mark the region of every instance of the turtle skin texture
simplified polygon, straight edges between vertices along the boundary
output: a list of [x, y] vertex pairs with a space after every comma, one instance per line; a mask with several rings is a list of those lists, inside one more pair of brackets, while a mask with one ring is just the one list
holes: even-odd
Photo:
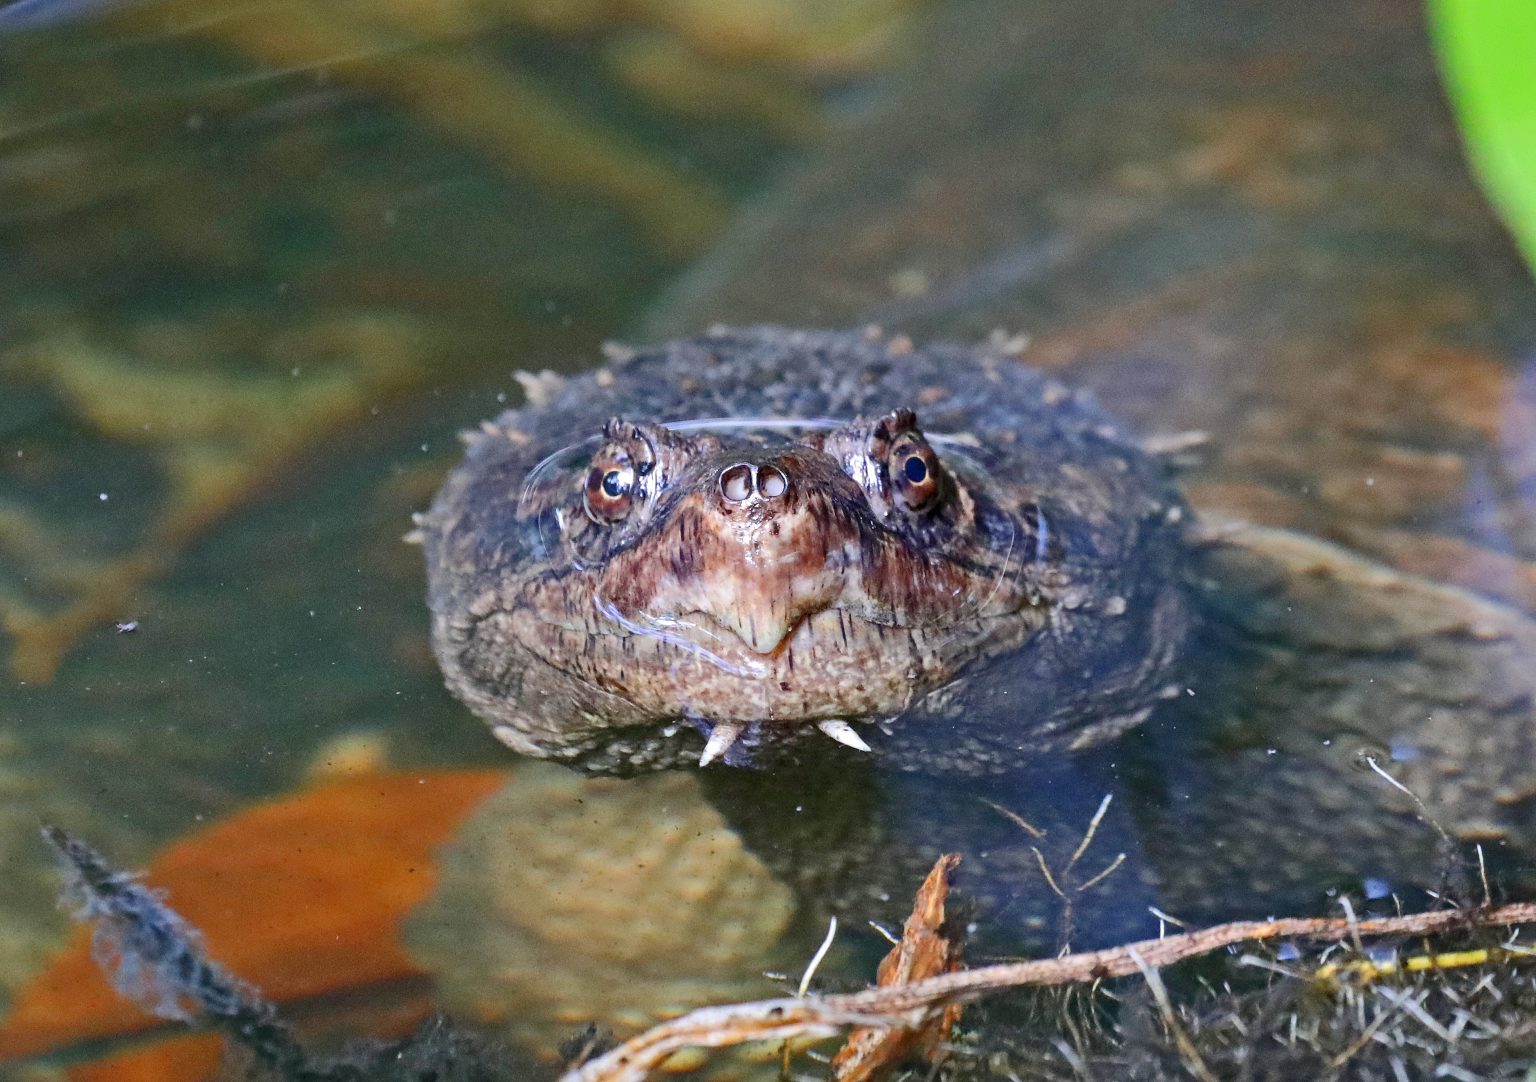
[[525, 407], [509, 411], [468, 438], [469, 451], [423, 520], [435, 649], [449, 685], [514, 750], [612, 773], [714, 759], [761, 766], [831, 748], [827, 735], [903, 771], [992, 774], [1056, 750], [1095, 746], [1142, 721], [1174, 689], [1172, 670], [1191, 625], [1181, 567], [1188, 516], [1164, 468], [1087, 398], [1009, 358], [942, 344], [920, 349], [870, 333], [765, 329], [725, 330], [628, 354], [581, 378], [543, 380]]

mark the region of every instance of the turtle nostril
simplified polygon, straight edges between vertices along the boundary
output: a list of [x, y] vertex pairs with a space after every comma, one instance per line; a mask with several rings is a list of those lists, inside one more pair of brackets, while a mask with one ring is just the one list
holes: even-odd
[[774, 466], [765, 466], [758, 471], [757, 484], [759, 493], [765, 498], [772, 499], [783, 495], [788, 490], [788, 480], [785, 474], [778, 468]]
[[735, 503], [743, 502], [751, 495], [755, 485], [755, 468], [748, 463], [737, 463], [722, 471], [719, 478], [719, 485], [722, 496], [728, 501]]

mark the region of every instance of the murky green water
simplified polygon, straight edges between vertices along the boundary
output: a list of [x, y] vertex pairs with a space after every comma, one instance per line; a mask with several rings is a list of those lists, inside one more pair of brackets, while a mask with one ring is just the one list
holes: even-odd
[[0, 616], [7, 632], [0, 710], [4, 884], [0, 984], [7, 999], [36, 971], [63, 928], [35, 825], [44, 819], [69, 824], [131, 866], [177, 836], [296, 783], [341, 756], [399, 769], [504, 764], [506, 759], [443, 690], [427, 649], [419, 552], [399, 540], [459, 452], [454, 433], [519, 396], [512, 370], [589, 364], [600, 340], [634, 324], [648, 299], [711, 244], [734, 206], [819, 137], [825, 97], [864, 84], [881, 61], [863, 55], [897, 20], [895, 5], [842, 5], [845, 26], [806, 9], [765, 27], [752, 11], [685, 14], [496, 6], [150, 5], [57, 12], [57, 22], [0, 36], [0, 277]]
[[[606, 336], [682, 332], [723, 318], [842, 326], [874, 319], [921, 337], [1028, 333], [1027, 361], [1064, 369], [1148, 432], [1207, 431], [1217, 449], [1190, 470], [1195, 505], [1345, 543], [1391, 566], [1530, 609], [1536, 597], [1528, 361], [1536, 344], [1536, 293], [1461, 167], [1416, 14], [1306, 4], [1295, 14], [1170, 2], [1125, 23], [1078, 17], [1072, 5], [939, 4], [905, 50], [872, 48], [902, 22], [901, 4], [853, 3], [759, 17], [658, 5], [459, 5], [129, 6], [0, 35], [0, 605], [9, 665], [0, 681], [0, 993], [25, 987], [63, 931], [35, 824], [60, 821], [133, 866], [173, 839], [345, 762], [419, 771], [507, 765], [506, 753], [442, 689], [427, 647], [419, 554], [399, 540], [459, 452], [454, 433], [520, 398], [511, 370], [592, 365]], [[629, 920], [623, 898], [675, 904], [665, 882], [605, 884], [603, 869], [637, 845], [612, 832], [650, 819], [731, 839], [692, 781], [578, 787], [558, 771], [529, 770], [485, 838], [565, 836], [585, 869], [562, 881], [559, 848], [518, 869], [518, 852], [452, 858], [452, 896], [414, 918], [415, 949], [449, 1003], [539, 1042], [578, 1017], [625, 1006], [590, 991], [615, 981], [600, 931]], [[1105, 791], [1118, 792], [1092, 873], [1121, 850], [1134, 855], [1124, 886], [1076, 912], [1076, 942], [1147, 930], [1159, 889], [1134, 863], [1194, 859], [1157, 839], [1224, 818], [1249, 790], [1206, 801], [1235, 775], [1265, 787], [1263, 734], [1225, 761], [1174, 724], [1111, 753], [976, 792], [925, 780], [859, 779], [869, 791], [809, 809], [836, 839], [873, 824], [925, 855], [943, 845], [1023, 854], [986, 874], [995, 942], [1051, 945], [1060, 927], [1039, 885], [1001, 881], [1034, 859], [981, 799], [1051, 815], [1067, 854]], [[760, 904], [704, 912], [725, 942], [703, 959], [686, 936], [659, 935], [633, 971], [676, 982], [630, 1005], [632, 1015], [704, 995], [770, 993], [762, 966], [795, 965], [822, 905], [792, 917], [793, 896], [747, 855], [698, 856], [678, 881], [746, 881]], [[1414, 860], [1435, 846], [1401, 814], [1391, 829], [1318, 842], [1331, 858], [1270, 879], [1250, 875], [1273, 841], [1187, 873], [1202, 918], [1242, 915], [1254, 894], [1326, 904], [1323, 891], [1403, 874], [1402, 857], [1355, 856], [1390, 834]], [[748, 839], [757, 846], [829, 787], [724, 776], [705, 783], [722, 807], [777, 800]], [[1513, 780], [1477, 809], [1449, 799], [1465, 838], [1524, 839], [1526, 790]], [[818, 874], [839, 848], [816, 839], [782, 856], [814, 889], [856, 897], [857, 861]], [[1301, 797], [1293, 834], [1327, 838], [1326, 804]], [[851, 975], [882, 948], [862, 927], [846, 940]], [[520, 904], [497, 902], [475, 871], [505, 872]], [[470, 932], [463, 913], [502, 905], [521, 914]], [[904, 904], [879, 884], [867, 915], [889, 920]], [[609, 819], [570, 810], [588, 798], [638, 810]], [[1283, 771], [1272, 803], [1312, 790]], [[561, 905], [608, 888], [603, 906]], [[552, 992], [527, 993], [542, 966]]]

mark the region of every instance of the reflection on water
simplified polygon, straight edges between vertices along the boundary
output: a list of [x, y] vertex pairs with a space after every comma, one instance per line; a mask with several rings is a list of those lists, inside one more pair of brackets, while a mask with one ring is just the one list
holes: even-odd
[[[1148, 431], [1208, 430], [1217, 446], [1186, 486], [1206, 514], [1233, 514], [1345, 542], [1396, 567], [1530, 607], [1535, 598], [1525, 364], [1536, 338], [1532, 286], [1459, 165], [1414, 11], [1306, 3], [1290, 14], [1166, 0], [1119, 21], [1065, 4], [943, 4], [916, 55], [845, 136], [820, 144], [835, 91], [863, 88], [906, 5], [899, 0], [756, 4], [662, 2], [222, 5], [23, 3], [0, 42], [0, 595], [8, 667], [0, 691], [0, 988], [14, 997], [60, 934], [35, 823], [62, 821], [128, 864], [147, 861], [169, 836], [265, 821], [242, 806], [276, 793], [275, 814], [337, 820], [326, 771], [506, 765], [506, 756], [442, 690], [427, 650], [419, 555], [397, 540], [459, 453], [452, 434], [517, 396], [510, 369], [568, 365], [648, 312], [669, 334], [719, 319], [849, 325], [879, 314], [914, 334], [980, 339], [999, 327], [1034, 335], [1025, 359], [1065, 368]], [[1264, 560], [1238, 553], [1203, 651], [1222, 659], [1152, 726], [1103, 753], [969, 787], [829, 763], [791, 779], [721, 769], [670, 782], [615, 821], [614, 782], [547, 781], [549, 806], [622, 852], [620, 829], [680, 860], [653, 826], [721, 829], [699, 788], [747, 846], [692, 851], [686, 882], [754, 967], [758, 945], [794, 960], [828, 908], [890, 921], [937, 849], [965, 850], [984, 943], [1047, 950], [1147, 930], [1171, 897], [1195, 920], [1249, 914], [1263, 901], [1316, 910], [1326, 890], [1409, 889], [1434, 867], [1436, 838], [1406, 798], [1350, 764], [1363, 741], [1517, 884], [1532, 840], [1527, 625], [1512, 612], [1267, 535]], [[511, 1007], [451, 979], [489, 938], [558, 969], [564, 952], [597, 947], [581, 920], [621, 921], [625, 887], [590, 909], [503, 898], [529, 925], [477, 931], [442, 908], [490, 889], [472, 870], [519, 859], [482, 823], [451, 859], [454, 891], [411, 923], [419, 963], [442, 972], [456, 1008], [490, 1026]], [[734, 212], [788, 156], [812, 162], [745, 218]], [[863, 929], [844, 935], [844, 974], [863, 975], [884, 945]], [[564, 898], [603, 891], [601, 846], [569, 883], [540, 883]], [[687, 985], [686, 946], [660, 935], [662, 959], [630, 960]], [[766, 868], [801, 901], [766, 879], [743, 915], [719, 877], [758, 883]], [[506, 830], [550, 831], [537, 807], [513, 802]], [[1300, 702], [1309, 724], [1279, 733], [1266, 726]], [[1085, 855], [1073, 855], [1106, 793], [1113, 798]], [[665, 306], [648, 303], [680, 271], [688, 272]], [[607, 974], [587, 957], [560, 975]]]
[[[698, 252], [718, 230], [727, 201], [765, 168], [779, 142], [770, 131], [734, 120], [751, 103], [722, 101], [717, 116], [679, 118], [626, 85], [604, 62], [615, 35], [599, 23], [575, 28], [597, 40], [535, 36], [517, 10], [439, 7], [430, 15], [378, 5], [289, 5], [275, 10], [158, 3], [113, 8], [55, 35], [13, 35], [0, 97], [9, 150], [0, 180], [10, 270], [5, 374], [14, 385], [40, 388], [74, 424], [116, 446], [158, 485], [139, 484], [85, 523], [82, 501], [106, 491], [115, 477], [101, 472], [70, 496], [37, 448], [16, 445], [7, 469], [60, 499], [52, 514], [5, 502], [3, 536], [22, 571], [5, 584], [3, 610], [21, 679], [45, 680], [86, 630], [120, 613], [135, 590], [166, 570], [174, 553], [324, 437], [399, 399], [501, 375], [512, 352], [533, 360], [604, 332], [675, 261]], [[741, 66], [764, 94], [799, 94], [813, 107], [796, 38], [830, 30], [812, 15], [784, 27]], [[849, 3], [843, 37], [862, 42], [881, 8]], [[89, 539], [66, 567], [45, 558], [66, 534]], [[734, 25], [722, 15], [703, 41], [727, 49]]]
[[446, 698], [426, 647], [419, 553], [399, 540], [459, 451], [453, 433], [516, 395], [511, 369], [567, 365], [621, 327], [669, 274], [712, 242], [729, 210], [784, 158], [819, 139], [827, 94], [861, 84], [884, 61], [905, 2], [748, 4], [333, 4], [27, 3], [0, 10], [0, 386], [0, 620], [5, 630], [0, 712], [0, 844], [8, 874], [0, 898], [0, 988], [8, 1000], [39, 965], [61, 929], [35, 824], [65, 822], [126, 863], [144, 862], [167, 837], [203, 827], [253, 799], [332, 770], [506, 762]]

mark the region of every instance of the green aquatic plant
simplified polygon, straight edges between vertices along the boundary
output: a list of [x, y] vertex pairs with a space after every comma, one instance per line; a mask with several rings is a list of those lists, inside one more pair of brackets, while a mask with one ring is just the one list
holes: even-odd
[[1484, 187], [1520, 245], [1528, 264], [1536, 269], [1536, 71], [1530, 59], [1536, 55], [1536, 6], [1521, 0], [1432, 0], [1429, 6], [1442, 67], [1472, 163]]

